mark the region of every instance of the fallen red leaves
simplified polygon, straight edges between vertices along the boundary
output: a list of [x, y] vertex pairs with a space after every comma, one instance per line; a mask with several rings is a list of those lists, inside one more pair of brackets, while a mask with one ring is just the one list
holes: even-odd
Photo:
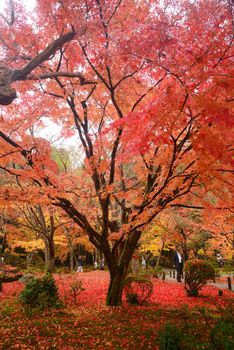
[[[183, 283], [179, 283], [166, 281], [164, 282], [158, 279], [153, 279], [154, 291], [152, 296], [150, 302], [156, 306], [177, 307], [186, 304], [190, 307], [200, 306], [217, 305], [217, 304], [221, 306], [225, 304], [226, 297], [233, 297], [233, 293], [228, 290], [223, 290], [224, 296], [218, 296], [218, 289], [214, 286], [205, 286], [200, 293], [200, 297], [188, 297], [184, 288]], [[73, 306], [74, 301], [69, 293], [72, 284], [77, 280], [81, 280], [85, 289], [80, 294], [77, 301], [80, 306], [104, 305], [109, 281], [109, 276], [108, 272], [102, 271], [92, 271], [94, 272], [67, 274], [55, 274], [54, 277], [59, 290], [60, 296], [67, 306]], [[0, 293], [0, 300], [9, 298], [9, 297], [17, 295], [23, 288], [23, 284], [19, 282], [3, 283], [3, 293]]]
[[[154, 287], [154, 291], [150, 302], [158, 306], [177, 307], [187, 303], [190, 307], [199, 306], [205, 306], [215, 304], [223, 305], [225, 302], [225, 296], [233, 296], [232, 292], [224, 289], [224, 297], [219, 297], [217, 288], [213, 286], [205, 286], [200, 293], [201, 296], [196, 298], [187, 296], [183, 283], [179, 284], [179, 283], [163, 281], [156, 279], [153, 280]], [[91, 305], [104, 304], [109, 281], [109, 276], [107, 272], [101, 271], [96, 271], [92, 272], [69, 275], [56, 275], [55, 277], [59, 290], [60, 294], [64, 299], [69, 288], [69, 285], [77, 279], [80, 279], [83, 283], [85, 290], [80, 294], [78, 302], [79, 305]], [[66, 299], [69, 304], [71, 304], [73, 300], [68, 300]]]
[[[182, 323], [182, 318], [178, 318], [178, 307], [187, 304], [192, 310], [196, 306], [212, 309], [214, 313], [218, 312], [216, 307], [224, 305], [233, 294], [229, 290], [224, 290], [224, 296], [218, 297], [218, 289], [212, 286], [204, 287], [199, 298], [187, 297], [183, 284], [173, 282], [164, 282], [157, 279], [153, 279], [154, 291], [149, 305], [140, 307], [130, 306], [124, 301], [123, 307], [105, 307], [105, 299], [109, 281], [108, 271], [94, 271], [86, 273], [77, 273], [70, 275], [54, 275], [58, 287], [59, 293], [67, 308], [59, 310], [49, 310], [42, 313], [36, 312], [31, 316], [26, 316], [19, 304], [14, 303], [14, 296], [18, 295], [24, 286], [18, 282], [7, 283], [3, 284], [3, 291], [0, 295], [0, 349], [44, 349], [48, 350], [55, 349], [67, 350], [74, 349], [116, 350], [122, 349], [129, 350], [158, 349], [158, 333], [167, 322]], [[76, 306], [69, 291], [71, 285], [77, 280], [81, 280], [85, 289], [79, 294]], [[200, 332], [207, 335], [205, 325], [198, 313], [195, 309], [193, 321], [195, 330], [200, 326]], [[17, 327], [18, 333], [13, 332]]]

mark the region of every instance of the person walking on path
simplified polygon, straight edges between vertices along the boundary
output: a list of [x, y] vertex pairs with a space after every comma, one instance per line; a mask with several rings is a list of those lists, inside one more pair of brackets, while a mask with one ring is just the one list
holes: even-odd
[[180, 282], [181, 282], [181, 280], [183, 269], [183, 257], [178, 248], [176, 248], [176, 251], [174, 253], [173, 260], [173, 264], [177, 272], [177, 281]]
[[77, 272], [83, 272], [83, 260], [81, 256], [79, 256], [78, 261], [78, 267]]
[[223, 267], [224, 265], [224, 261], [222, 256], [220, 255], [222, 254], [217, 253], [216, 258], [217, 262], [219, 266], [219, 267]]
[[142, 269], [145, 270], [146, 268], [146, 261], [143, 255], [142, 258], [142, 262], [141, 260]]
[[100, 270], [104, 270], [105, 266], [105, 262], [104, 258], [105, 257], [101, 258], [100, 265]]

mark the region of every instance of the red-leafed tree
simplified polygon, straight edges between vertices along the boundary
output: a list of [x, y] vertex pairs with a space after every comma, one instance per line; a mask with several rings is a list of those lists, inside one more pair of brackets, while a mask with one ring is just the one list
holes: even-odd
[[212, 251], [211, 250], [211, 254], [217, 252], [221, 254], [225, 260], [232, 260], [232, 263], [234, 263], [234, 218], [233, 212], [227, 211], [224, 212], [219, 210], [213, 210], [212, 215], [209, 215], [207, 220], [205, 220], [204, 225], [205, 229], [209, 230], [213, 235], [213, 236], [210, 242]]
[[[176, 2], [172, 0], [158, 1], [111, 0], [81, 1], [49, 1], [38, 0], [34, 16], [30, 18], [17, 1], [9, 1], [11, 5], [2, 18], [0, 28], [2, 63], [1, 104], [11, 104], [2, 109], [0, 166], [11, 178], [20, 177], [21, 186], [4, 184], [1, 196], [3, 204], [8, 200], [40, 202], [45, 197], [64, 210], [87, 234], [91, 242], [103, 252], [110, 274], [110, 282], [107, 298], [107, 305], [121, 305], [124, 281], [132, 255], [144, 229], [161, 211], [170, 206], [205, 207], [210, 192], [215, 194], [214, 207], [230, 207], [232, 186], [231, 177], [233, 164], [231, 138], [233, 99], [233, 10], [231, 1], [207, 0]], [[83, 163], [79, 170], [72, 172], [58, 172], [50, 156], [50, 145], [48, 141], [36, 137], [30, 131], [32, 127], [41, 126], [46, 117], [61, 126], [63, 136], [78, 135], [77, 147], [83, 149]], [[17, 101], [15, 90], [20, 95]]]

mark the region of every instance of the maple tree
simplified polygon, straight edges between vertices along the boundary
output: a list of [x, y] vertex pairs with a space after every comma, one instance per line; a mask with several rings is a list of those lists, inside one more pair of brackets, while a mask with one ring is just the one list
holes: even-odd
[[[5, 214], [5, 230], [7, 233], [7, 244], [10, 251], [14, 251], [18, 247], [24, 248], [27, 253], [27, 260], [29, 264], [34, 252], [35, 252], [39, 249], [44, 249], [45, 255], [45, 270], [51, 273], [54, 269], [55, 261], [55, 245], [54, 238], [55, 232], [60, 227], [60, 223], [58, 223], [54, 214], [54, 209], [47, 210], [40, 205], [36, 205], [32, 206], [28, 205], [19, 206], [15, 205], [14, 207], [7, 210], [7, 217]], [[1, 214], [1, 218], [4, 219]]]
[[215, 216], [215, 220], [205, 220], [204, 225], [205, 229], [209, 230], [212, 234], [212, 237], [210, 241], [211, 246], [212, 250], [211, 254], [215, 252], [221, 253], [224, 259], [231, 260], [233, 264], [234, 258], [234, 238], [233, 221], [234, 217], [232, 212], [228, 211], [221, 211], [213, 210], [213, 216]]
[[[1, 74], [1, 104], [10, 106], [3, 107], [0, 137], [0, 169], [6, 172], [14, 185], [6, 183], [2, 186], [0, 204], [5, 205], [8, 201], [27, 202], [39, 204], [47, 201], [63, 209], [74, 222], [87, 233], [91, 243], [103, 253], [110, 273], [110, 283], [107, 295], [107, 305], [121, 305], [123, 287], [129, 264], [142, 232], [153, 219], [167, 207], [203, 208], [210, 205], [221, 208], [230, 208], [233, 188], [231, 181], [233, 161], [230, 129], [233, 125], [231, 114], [233, 110], [233, 64], [233, 41], [232, 2], [215, 0], [183, 1], [158, 1], [102, 0], [79, 2], [71, 0], [46, 2], [38, 0], [35, 15], [29, 15], [18, 1], [9, 1], [10, 6], [1, 18], [0, 29], [2, 63]], [[62, 127], [62, 136], [78, 135], [77, 147], [83, 149], [82, 165], [77, 171], [61, 172], [51, 157], [51, 146], [49, 141], [30, 132], [32, 128], [43, 127], [45, 117]], [[216, 195], [215, 203], [210, 204], [208, 199], [210, 191]], [[20, 96], [17, 100], [13, 84]]]
[[60, 249], [57, 249], [57, 253], [56, 255], [61, 261], [65, 261], [69, 255], [70, 271], [73, 272], [77, 266], [78, 262], [78, 256], [82, 256], [85, 260], [85, 263], [87, 263], [86, 259], [87, 257], [87, 252], [91, 254], [94, 252], [94, 246], [90, 242], [85, 232], [81, 229], [73, 222], [69, 222], [65, 225], [62, 225], [61, 229], [55, 243], [59, 243]]
[[214, 258], [218, 251], [226, 260], [233, 261], [233, 216], [231, 208], [222, 210], [209, 206], [202, 210], [189, 210], [185, 208], [176, 209], [174, 208], [164, 212], [162, 216], [170, 217], [169, 218], [168, 222], [169, 240], [173, 245], [178, 245], [181, 249], [186, 261], [188, 257], [197, 259], [199, 255], [209, 256]]
[[44, 244], [45, 260], [45, 268], [46, 272], [53, 272], [55, 267], [55, 234], [57, 230], [61, 227], [61, 224], [56, 217], [55, 209], [49, 207], [45, 208], [41, 205], [36, 205], [34, 206], [26, 206], [22, 208], [18, 208], [19, 219], [14, 222], [22, 228], [27, 229], [35, 235], [37, 239], [41, 238]]
[[160, 260], [164, 250], [168, 250], [173, 248], [175, 240], [174, 239], [174, 232], [171, 228], [170, 222], [172, 216], [165, 211], [160, 214], [157, 217], [146, 230], [146, 231], [142, 236], [140, 242], [141, 246], [141, 250], [143, 250], [143, 255], [145, 251], [146, 252], [150, 252], [154, 256], [153, 261], [153, 265], [155, 262], [155, 267], [158, 268], [160, 263]]
[[[183, 253], [184, 262], [190, 259], [209, 258], [216, 262], [216, 253], [220, 252], [225, 259], [231, 261], [233, 252], [233, 234], [232, 215], [228, 215], [226, 209], [225, 212], [213, 208], [211, 213], [210, 207], [203, 210], [183, 208], [177, 208], [173, 207], [163, 211], [152, 223], [140, 240], [141, 248], [144, 252], [150, 250], [157, 258], [156, 268], [158, 266], [163, 252], [169, 255], [169, 259], [166, 264], [172, 265], [173, 261], [171, 252], [178, 249]], [[172, 251], [167, 253], [167, 251]]]
[[169, 230], [171, 234], [170, 236], [170, 240], [173, 245], [174, 242], [174, 245], [180, 247], [185, 261], [191, 258], [198, 258], [199, 251], [203, 250], [203, 253], [208, 249], [209, 245], [208, 241], [212, 236], [211, 232], [204, 227], [203, 223], [208, 220], [202, 216], [203, 212], [196, 210], [189, 210], [185, 208], [181, 208], [176, 210], [174, 207], [172, 211], [171, 209], [167, 214], [170, 218], [170, 225]]
[[56, 257], [63, 262], [70, 254], [70, 263], [71, 271], [74, 270], [76, 260], [75, 250], [77, 245], [81, 245], [90, 250], [93, 251], [93, 246], [87, 242], [86, 236], [82, 230], [78, 230], [76, 225], [65, 215], [60, 212], [55, 207], [38, 205], [31, 206], [27, 204], [20, 207], [17, 204], [13, 206], [13, 211], [8, 208], [7, 212], [7, 216], [0, 215], [0, 219], [6, 222], [4, 230], [8, 232], [7, 237], [7, 244], [10, 252], [15, 252], [19, 248], [23, 248], [27, 254], [27, 262], [29, 268], [32, 259], [39, 250], [44, 251], [45, 265], [45, 272], [54, 272]]

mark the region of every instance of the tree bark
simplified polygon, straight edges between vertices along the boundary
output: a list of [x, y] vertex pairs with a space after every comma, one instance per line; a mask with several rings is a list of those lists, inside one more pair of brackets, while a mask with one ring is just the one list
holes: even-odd
[[7, 105], [11, 103], [17, 97], [15, 89], [10, 86], [11, 82], [12, 70], [6, 67], [2, 66], [0, 66], [0, 105]]
[[115, 272], [110, 273], [110, 282], [107, 294], [106, 301], [106, 305], [111, 306], [121, 306], [122, 304], [122, 295], [124, 286], [125, 278], [127, 273], [127, 269], [125, 266], [124, 269], [120, 269]]
[[[50, 56], [56, 52], [62, 45], [74, 39], [76, 33], [72, 31], [61, 36], [55, 40], [49, 45], [40, 53], [35, 57], [30, 60], [25, 66], [19, 69], [13, 70], [9, 68], [4, 66], [0, 66], [0, 105], [7, 105], [11, 104], [16, 97], [17, 97], [15, 89], [11, 87], [11, 82], [17, 81], [26, 80], [27, 76], [36, 68], [41, 64], [50, 58]], [[86, 80], [79, 73], [79, 77], [82, 81], [83, 84]], [[60, 73], [56, 72], [58, 74]]]
[[122, 252], [119, 251], [119, 256], [116, 256], [116, 254], [111, 253], [111, 259], [104, 244], [103, 246], [103, 253], [105, 257], [110, 273], [110, 282], [107, 294], [106, 305], [111, 306], [122, 306], [122, 296], [125, 280], [128, 270], [130, 262], [132, 258], [138, 242], [141, 236], [141, 231], [133, 231], [128, 234], [128, 238], [124, 241], [124, 245], [122, 247]]
[[55, 265], [55, 248], [53, 239], [48, 239], [44, 241], [45, 243], [45, 271], [51, 273], [54, 271]]

